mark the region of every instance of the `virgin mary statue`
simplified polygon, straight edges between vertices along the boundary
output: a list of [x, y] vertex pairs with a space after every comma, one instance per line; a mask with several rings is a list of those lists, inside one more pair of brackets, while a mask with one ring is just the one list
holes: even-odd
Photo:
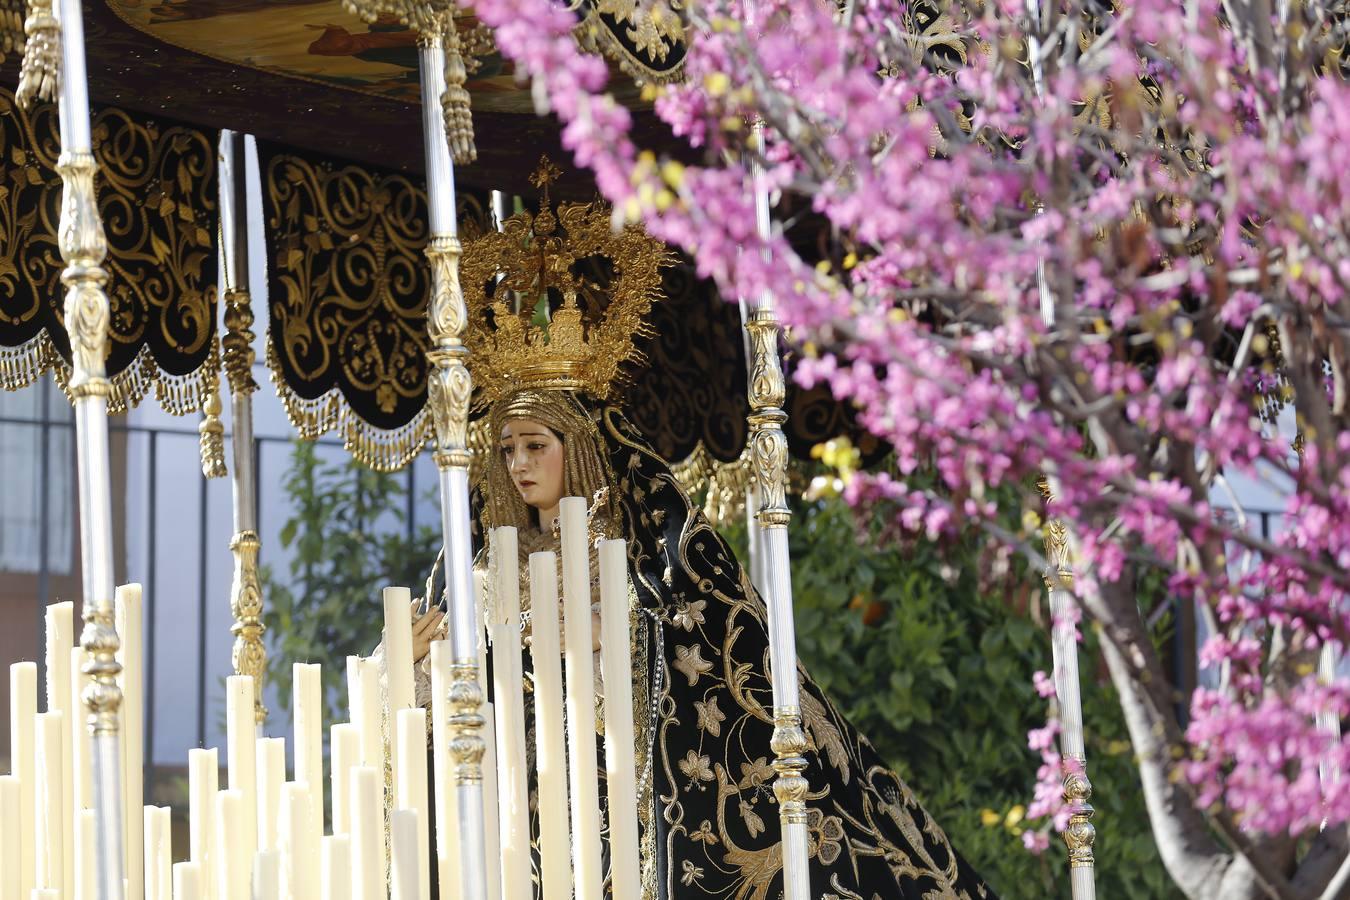
[[[670, 469], [616, 407], [575, 391], [524, 388], [506, 395], [492, 407], [489, 423], [498, 442], [478, 498], [482, 525], [517, 527], [522, 596], [528, 595], [529, 553], [559, 549], [554, 525], [561, 496], [594, 497], [591, 536], [627, 540], [629, 572], [636, 599], [633, 685], [637, 732], [643, 898], [778, 898], [782, 891], [780, 827], [772, 786], [773, 724], [766, 607], [732, 552], [677, 482]], [[813, 898], [915, 898], [981, 898], [993, 896], [906, 785], [832, 705], [804, 670], [798, 670], [801, 706], [808, 743], [807, 765], [810, 884]]]
[[[561, 497], [576, 496], [589, 500], [592, 549], [601, 538], [623, 538], [627, 548], [639, 808], [640, 899], [721, 898], [776, 900], [783, 894], [780, 821], [774, 793], [773, 710], [766, 606], [730, 549], [678, 483], [670, 468], [608, 398], [652, 302], [659, 299], [660, 268], [671, 260], [668, 250], [634, 226], [613, 232], [610, 211], [596, 204], [548, 206], [548, 171], [541, 168], [544, 197], [539, 214], [519, 213], [465, 247], [460, 272], [470, 324], [469, 359], [488, 446], [473, 502], [479, 537], [477, 567], [511, 565], [493, 557], [492, 528], [516, 527], [523, 608], [529, 604], [529, 554], [559, 548], [556, 520]], [[838, 712], [804, 670], [797, 671], [806, 749], [809, 870], [812, 900], [890, 900], [896, 898], [969, 900], [994, 896], [903, 782]], [[438, 620], [435, 612], [417, 624], [415, 643], [423, 650]], [[532, 621], [560, 610], [523, 609], [527, 641]], [[528, 724], [527, 753], [533, 774], [534, 727]], [[534, 823], [535, 882], [538, 886], [538, 829]], [[537, 810], [537, 786], [531, 782], [531, 808]], [[602, 728], [603, 699], [597, 705], [597, 727]]]

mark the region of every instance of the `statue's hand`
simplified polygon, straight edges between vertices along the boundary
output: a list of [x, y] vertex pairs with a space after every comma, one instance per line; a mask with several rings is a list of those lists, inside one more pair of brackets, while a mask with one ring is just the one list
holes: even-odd
[[[425, 614], [414, 619], [412, 631], [412, 653], [414, 663], [419, 662], [429, 653], [430, 643], [436, 639], [438, 628], [444, 616], [439, 607], [434, 607]], [[418, 603], [414, 602], [414, 616], [416, 616], [416, 607]]]

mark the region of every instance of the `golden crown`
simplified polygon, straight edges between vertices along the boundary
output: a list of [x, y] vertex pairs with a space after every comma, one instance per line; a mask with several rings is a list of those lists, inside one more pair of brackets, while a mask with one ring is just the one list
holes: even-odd
[[549, 187], [561, 173], [545, 156], [530, 181], [542, 194], [538, 214], [522, 211], [501, 222], [500, 229], [465, 242], [460, 265], [461, 282], [470, 324], [466, 338], [471, 372], [478, 392], [476, 403], [479, 408], [524, 387], [579, 390], [603, 400], [623, 377], [622, 364], [642, 359], [633, 340], [649, 331], [643, 318], [661, 297], [661, 268], [675, 262], [669, 248], [634, 224], [615, 232], [610, 208], [602, 203], [549, 205]]

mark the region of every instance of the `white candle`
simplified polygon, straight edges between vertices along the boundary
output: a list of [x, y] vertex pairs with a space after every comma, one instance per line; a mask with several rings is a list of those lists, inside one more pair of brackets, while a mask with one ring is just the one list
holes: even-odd
[[567, 727], [575, 875], [578, 897], [600, 897], [602, 893], [602, 871], [596, 743], [592, 620], [586, 500], [570, 496], [562, 499], [560, 506], [564, 608]]
[[[379, 775], [376, 785], [378, 809], [383, 810], [385, 791], [386, 751], [382, 722], [383, 707], [381, 698], [379, 665], [376, 661], [362, 658], [356, 662], [359, 705], [352, 713], [361, 733], [361, 750], [360, 765], [371, 768]], [[388, 858], [388, 845], [385, 830], [382, 826], [377, 834], [380, 858], [384, 860]], [[387, 893], [388, 887], [385, 866], [380, 866], [380, 891], [382, 896]], [[383, 823], [383, 812], [379, 817]]]
[[359, 765], [370, 767], [384, 773], [384, 746], [382, 734], [380, 688], [378, 667], [372, 660], [356, 657], [348, 657], [348, 673], [349, 691], [352, 696], [350, 711], [353, 723], [358, 728], [360, 736], [360, 750]]
[[256, 789], [258, 849], [262, 851], [278, 850], [281, 845], [279, 831], [282, 785], [286, 782], [285, 741], [281, 738], [259, 738], [256, 743], [257, 785]]
[[145, 806], [144, 810], [145, 854], [144, 870], [145, 884], [145, 900], [172, 900], [172, 833], [171, 811], [169, 807]]
[[310, 841], [316, 848], [323, 831], [324, 792], [323, 749], [322, 741], [324, 700], [321, 682], [321, 665], [295, 663], [293, 667], [294, 751], [294, 780], [308, 785], [311, 806]]
[[16, 775], [0, 776], [0, 900], [18, 900], [22, 897], [21, 884], [22, 823], [19, 807], [21, 790], [20, 779]]
[[68, 749], [64, 739], [64, 723], [62, 711], [39, 713], [35, 718], [35, 754], [37, 759], [36, 830], [38, 870], [37, 875], [37, 887], [62, 892], [64, 873], [63, 845], [65, 831], [64, 823], [68, 816], [69, 807], [64, 803], [63, 764], [64, 750]]
[[[81, 900], [95, 900], [98, 895], [98, 868], [92, 852], [90, 858], [77, 867], [75, 874], [76, 882], [75, 897]], [[80, 810], [78, 818], [78, 833], [80, 837], [80, 845], [85, 848], [95, 848], [97, 837], [96, 814], [94, 810]]]
[[426, 711], [418, 708], [398, 710], [396, 728], [396, 753], [401, 765], [395, 803], [399, 809], [414, 811], [417, 815], [416, 852], [415, 869], [419, 873], [416, 900], [430, 900], [430, 860], [427, 786]]
[[127, 883], [127, 897], [143, 896], [143, 847], [142, 810], [144, 802], [143, 769], [143, 665], [142, 644], [143, 600], [141, 584], [118, 585], [115, 594], [115, 621], [120, 643], [118, 658], [123, 667], [119, 680], [124, 695], [120, 709], [120, 740], [123, 750], [124, 873]]
[[195, 891], [207, 900], [215, 896], [215, 870], [213, 852], [216, 845], [215, 834], [215, 807], [219, 784], [219, 765], [217, 748], [205, 749], [190, 749], [188, 753], [189, 785], [189, 835], [190, 861], [197, 866], [195, 874], [189, 877], [194, 879]]
[[[230, 790], [239, 792], [241, 806], [239, 860], [240, 867], [246, 869], [251, 862], [257, 846], [257, 801], [256, 742], [257, 728], [253, 679], [249, 676], [229, 676], [226, 680], [226, 702], [228, 753], [228, 782]], [[242, 889], [246, 889], [250, 880], [245, 872]]]
[[501, 856], [503, 897], [507, 898], [528, 897], [531, 890], [530, 840], [520, 630], [520, 591], [518, 541], [515, 527], [499, 527], [491, 534], [495, 601], [493, 605], [496, 620], [488, 624], [493, 651], [494, 710], [498, 747], [497, 760], [498, 794], [502, 811]]
[[522, 679], [518, 625], [494, 624], [489, 626], [493, 649], [494, 715], [497, 740], [496, 770], [501, 821], [500, 843], [503, 898], [527, 897], [531, 888], [530, 842]]
[[14, 663], [10, 667], [10, 731], [11, 771], [19, 780], [19, 793], [17, 803], [19, 830], [17, 837], [21, 842], [18, 873], [20, 897], [29, 897], [36, 884], [36, 769], [34, 723], [37, 710], [37, 668], [35, 662]]
[[332, 726], [330, 739], [332, 791], [332, 831], [334, 835], [350, 834], [350, 771], [360, 764], [360, 735], [356, 725], [349, 723], [339, 723]]
[[352, 866], [349, 835], [344, 834], [331, 836], [323, 836], [321, 843], [321, 895], [324, 900], [351, 900], [352, 892]]
[[206, 900], [207, 896], [203, 890], [202, 868], [199, 862], [181, 862], [173, 865], [172, 869], [173, 885], [173, 900]]
[[83, 671], [84, 651], [80, 646], [71, 648], [69, 659], [71, 695], [69, 709], [73, 710], [71, 721], [76, 724], [71, 742], [73, 783], [73, 809], [76, 814], [80, 811], [93, 808], [92, 793], [92, 764], [89, 758], [89, 737], [87, 728], [80, 727], [85, 721], [86, 715], [82, 693], [91, 680]]
[[415, 705], [412, 647], [411, 598], [410, 590], [405, 587], [386, 587], [383, 592], [384, 618], [384, 657], [387, 670], [388, 697], [389, 709], [395, 712]]
[[484, 719], [483, 736], [485, 748], [482, 764], [483, 778], [483, 795], [484, 849], [488, 900], [501, 900], [502, 896], [499, 808], [496, 774], [497, 767], [494, 704], [485, 702], [481, 708]]
[[541, 852], [541, 876], [543, 900], [570, 900], [572, 894], [567, 774], [563, 711], [564, 705], [559, 628], [556, 612], [558, 605], [556, 556], [549, 551], [530, 555], [532, 626], [531, 656], [533, 668], [536, 729], [536, 763]]
[[[250, 865], [252, 858], [244, 833], [247, 819], [243, 794], [240, 790], [231, 788], [217, 792], [214, 825], [216, 841], [213, 855], [216, 872], [216, 896], [221, 900], [246, 900], [250, 879]], [[252, 718], [252, 706], [250, 705], [250, 722], [256, 721]]]
[[307, 784], [289, 782], [283, 786], [281, 807], [283, 820], [282, 828], [287, 896], [294, 900], [313, 900], [312, 868], [319, 848], [311, 844], [310, 835], [311, 801]]
[[[92, 765], [89, 752], [90, 746], [87, 730], [78, 726], [84, 721], [83, 690], [90, 680], [83, 671], [84, 653], [80, 646], [72, 647], [69, 658], [71, 698], [68, 708], [74, 711], [72, 721], [76, 726], [69, 742], [72, 760], [71, 814], [78, 824], [83, 811], [92, 808]], [[75, 875], [75, 900], [94, 900], [94, 896], [86, 893], [85, 882], [81, 872], [85, 867], [97, 872], [96, 848], [86, 842], [82, 828], [76, 827], [73, 851]]]
[[351, 770], [350, 798], [351, 802], [351, 841], [353, 900], [382, 900], [386, 895], [384, 884], [385, 858], [382, 853], [383, 812], [381, 808], [380, 787], [381, 774], [371, 767], [361, 766]]
[[[49, 870], [49, 880], [40, 886], [62, 890], [64, 885], [74, 889], [74, 853], [75, 835], [73, 771], [74, 759], [71, 743], [76, 732], [83, 734], [88, 730], [78, 726], [84, 722], [84, 716], [71, 707], [71, 692], [69, 662], [74, 642], [73, 603], [68, 601], [48, 606], [46, 614], [46, 664], [47, 712], [63, 712], [64, 743], [60, 748], [60, 794], [50, 795], [50, 801], [60, 804], [63, 814], [60, 819], [59, 843], [48, 848], [55, 855], [39, 863]], [[61, 872], [51, 881], [50, 870], [54, 865]]]
[[452, 794], [453, 779], [449, 754], [448, 698], [452, 649], [449, 641], [439, 640], [430, 644], [430, 663], [432, 690], [431, 707], [433, 731], [433, 771], [434, 787], [439, 900], [455, 900], [458, 896], [458, 880], [447, 867], [450, 860], [459, 858], [457, 822]]
[[[260, 850], [254, 855], [251, 894], [252, 900], [281, 900], [283, 895], [281, 891], [281, 853], [275, 850]], [[308, 809], [304, 815], [308, 819]]]
[[419, 812], [412, 809], [395, 809], [391, 815], [391, 866], [392, 900], [418, 900], [420, 888], [418, 845]]
[[605, 704], [605, 751], [609, 821], [611, 885], [614, 897], [636, 897], [640, 895], [636, 768], [635, 754], [636, 738], [633, 718], [632, 691], [631, 631], [629, 617], [629, 582], [625, 541], [605, 540], [600, 544], [599, 557], [601, 600], [601, 657]]
[[[482, 705], [484, 752], [482, 763], [483, 840], [488, 900], [501, 900], [501, 863], [499, 825], [499, 805], [497, 787], [496, 743], [494, 705], [486, 702]], [[483, 698], [488, 696], [486, 685], [487, 672], [485, 632], [480, 629], [477, 638], [477, 679]], [[478, 609], [484, 609], [484, 578], [482, 572], [476, 571], [474, 580], [475, 600]]]

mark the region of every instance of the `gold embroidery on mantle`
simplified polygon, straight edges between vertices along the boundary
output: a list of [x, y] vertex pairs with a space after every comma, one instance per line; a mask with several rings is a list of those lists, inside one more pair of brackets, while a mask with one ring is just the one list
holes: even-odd
[[[213, 240], [216, 220], [215, 149], [206, 133], [172, 123], [133, 117], [120, 109], [105, 108], [94, 115], [92, 135], [98, 170], [95, 180], [100, 215], [105, 224], [109, 251], [104, 264], [109, 274], [111, 415], [137, 405], [152, 392], [165, 410], [178, 416], [199, 412], [217, 377], [208, 364], [215, 327], [216, 295]], [[55, 172], [58, 153], [55, 106], [43, 104], [26, 113], [15, 103], [12, 91], [0, 89], [0, 307], [0, 388], [18, 391], [49, 371], [69, 397], [70, 370], [51, 334], [56, 328], [65, 347], [63, 295], [57, 237], [61, 183]], [[171, 375], [164, 367], [187, 374]]]

